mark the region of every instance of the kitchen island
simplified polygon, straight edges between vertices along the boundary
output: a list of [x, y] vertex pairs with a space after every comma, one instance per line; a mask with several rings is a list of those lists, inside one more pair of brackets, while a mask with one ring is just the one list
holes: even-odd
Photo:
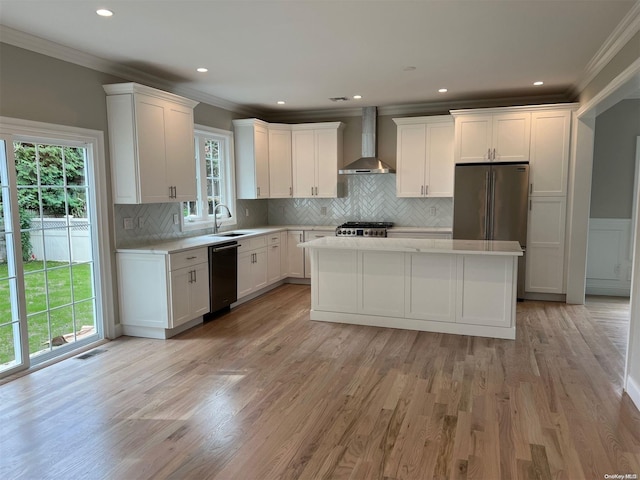
[[311, 283], [312, 304], [310, 318], [314, 320], [510, 339], [515, 339], [517, 258], [523, 254], [519, 242], [461, 240], [337, 237], [325, 237], [298, 245], [310, 249], [312, 270]]

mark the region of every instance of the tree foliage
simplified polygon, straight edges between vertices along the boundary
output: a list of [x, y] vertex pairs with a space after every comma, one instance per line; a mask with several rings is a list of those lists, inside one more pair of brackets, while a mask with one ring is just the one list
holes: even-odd
[[43, 212], [45, 216], [54, 216], [74, 215], [84, 217], [86, 208], [85, 188], [77, 188], [85, 186], [85, 166], [83, 150], [79, 148], [23, 143], [14, 143], [14, 150], [18, 190], [19, 207], [30, 211], [38, 212], [42, 201]]

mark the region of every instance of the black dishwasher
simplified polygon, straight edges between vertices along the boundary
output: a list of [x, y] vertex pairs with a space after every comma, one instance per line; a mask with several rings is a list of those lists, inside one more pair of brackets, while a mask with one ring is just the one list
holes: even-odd
[[226, 243], [213, 245], [209, 247], [210, 292], [210, 313], [216, 312], [224, 308], [228, 307], [237, 300], [237, 250], [240, 245], [236, 242], [230, 242]]

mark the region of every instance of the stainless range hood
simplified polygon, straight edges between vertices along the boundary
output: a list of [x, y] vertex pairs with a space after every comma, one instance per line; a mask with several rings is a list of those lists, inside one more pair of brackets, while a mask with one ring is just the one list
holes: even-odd
[[343, 169], [339, 170], [339, 174], [368, 174], [395, 173], [395, 170], [386, 164], [377, 157], [376, 148], [376, 123], [377, 111], [376, 107], [364, 107], [362, 117], [362, 157], [347, 165]]

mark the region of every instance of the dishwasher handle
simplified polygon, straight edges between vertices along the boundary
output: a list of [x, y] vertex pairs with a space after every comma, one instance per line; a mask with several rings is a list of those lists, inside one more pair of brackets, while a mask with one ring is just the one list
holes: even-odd
[[235, 245], [231, 245], [220, 247], [212, 247], [212, 252], [214, 253], [218, 253], [216, 252], [232, 249], [236, 249], [240, 247], [242, 245], [240, 244], [233, 244]]

